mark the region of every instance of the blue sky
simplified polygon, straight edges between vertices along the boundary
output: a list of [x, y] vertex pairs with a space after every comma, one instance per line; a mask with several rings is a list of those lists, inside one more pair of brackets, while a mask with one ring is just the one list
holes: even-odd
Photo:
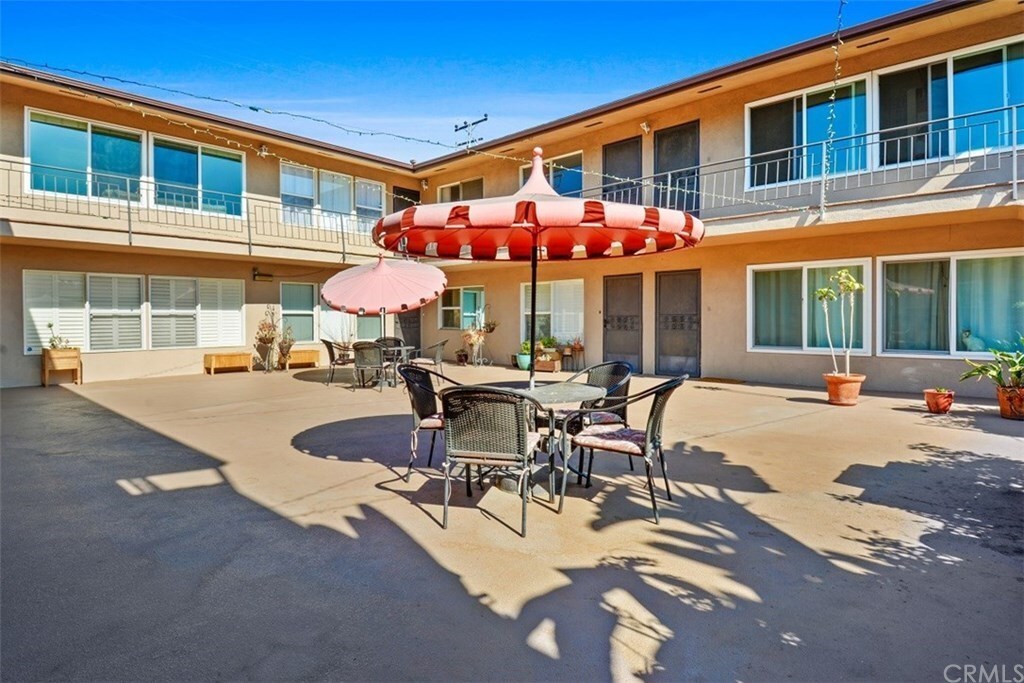
[[[0, 10], [0, 51], [4, 58], [87, 71], [323, 118], [342, 125], [436, 140], [452, 145], [466, 138], [452, 131], [456, 123], [490, 115], [475, 133], [487, 140], [793, 43], [833, 32], [836, 24], [839, 0], [717, 2], [418, 2], [64, 2], [3, 0]], [[447, 153], [450, 149], [388, 138], [351, 135], [323, 124], [261, 113], [110, 81], [110, 86], [401, 160], [423, 160]], [[916, 1], [850, 0], [843, 10], [845, 27], [925, 3]]]

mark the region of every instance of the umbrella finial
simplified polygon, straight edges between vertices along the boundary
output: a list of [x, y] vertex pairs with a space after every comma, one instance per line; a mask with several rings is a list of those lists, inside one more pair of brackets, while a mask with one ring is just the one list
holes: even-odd
[[528, 194], [551, 195], [558, 196], [550, 185], [546, 178], [546, 174], [544, 169], [543, 152], [542, 147], [534, 147], [533, 152], [532, 167], [530, 177], [520, 190], [515, 194], [520, 195]]

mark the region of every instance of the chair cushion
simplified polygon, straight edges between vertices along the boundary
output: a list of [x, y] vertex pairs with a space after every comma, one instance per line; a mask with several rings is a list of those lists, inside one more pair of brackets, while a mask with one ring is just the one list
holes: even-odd
[[443, 429], [444, 426], [443, 413], [436, 413], [420, 420], [418, 429]]
[[410, 364], [425, 365], [436, 365], [435, 359], [429, 358], [421, 358], [415, 358], [408, 361]]
[[633, 455], [643, 456], [644, 443], [646, 435], [644, 431], [612, 424], [595, 424], [586, 428], [572, 438], [573, 444], [583, 447], [606, 451], [616, 452]]
[[622, 417], [616, 413], [603, 411], [597, 411], [599, 412], [590, 413], [586, 415], [591, 425], [608, 425], [623, 424], [625, 423]]

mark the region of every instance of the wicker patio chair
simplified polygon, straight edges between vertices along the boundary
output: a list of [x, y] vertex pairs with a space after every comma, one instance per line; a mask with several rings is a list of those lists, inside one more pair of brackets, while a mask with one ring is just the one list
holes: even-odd
[[[587, 486], [589, 486], [595, 450], [643, 457], [646, 469], [647, 480], [655, 522], [659, 522], [652, 472], [654, 455], [659, 459], [666, 489], [666, 497], [671, 501], [671, 494], [664, 457], [662, 441], [662, 431], [665, 409], [673, 392], [685, 382], [689, 375], [682, 375], [629, 397], [622, 398], [618, 401], [622, 406], [653, 397], [645, 430], [633, 429], [621, 424], [592, 424], [583, 428], [579, 433], [571, 435], [563, 431], [562, 451], [568, 459], [572, 455], [568, 449], [570, 441], [572, 448], [589, 449], [589, 457], [587, 469]], [[569, 415], [569, 420], [603, 410], [604, 406], [600, 409], [580, 410]]]
[[340, 346], [333, 341], [321, 338], [321, 342], [326, 346], [329, 360], [329, 373], [327, 383], [328, 387], [333, 380], [335, 369], [339, 367], [343, 367], [353, 364], [352, 358], [347, 355], [341, 355], [343, 352]]
[[434, 368], [437, 373], [443, 373], [443, 355], [445, 346], [449, 340], [443, 340], [439, 342], [421, 349], [417, 349], [410, 353], [410, 358], [409, 363], [420, 366], [430, 366]]
[[387, 372], [390, 365], [385, 356], [385, 347], [375, 342], [361, 341], [354, 344], [352, 348], [353, 352], [354, 371], [362, 388], [367, 386], [366, 376], [368, 372], [376, 382], [378, 390], [382, 390], [383, 385], [387, 377]]
[[397, 373], [403, 378], [410, 400], [413, 418], [413, 427], [410, 438], [410, 458], [405, 480], [410, 481], [413, 464], [417, 454], [418, 434], [420, 430], [429, 430], [431, 434], [430, 450], [428, 460], [428, 467], [432, 466], [432, 461], [437, 433], [444, 430], [444, 418], [439, 409], [434, 383], [435, 377], [439, 383], [445, 381], [455, 385], [460, 384], [444, 376], [415, 364], [403, 364], [397, 367]]
[[[452, 466], [464, 464], [467, 480], [471, 475], [471, 466], [476, 465], [489, 471], [501, 471], [517, 477], [519, 492], [522, 498], [522, 537], [526, 536], [527, 503], [530, 496], [531, 471], [542, 436], [536, 430], [536, 413], [546, 411], [538, 402], [521, 392], [477, 385], [467, 385], [445, 388], [439, 393], [444, 417], [445, 449], [444, 473], [445, 482], [443, 527], [447, 528]], [[549, 495], [553, 503], [553, 468], [551, 468]], [[564, 460], [561, 474], [565, 477]]]

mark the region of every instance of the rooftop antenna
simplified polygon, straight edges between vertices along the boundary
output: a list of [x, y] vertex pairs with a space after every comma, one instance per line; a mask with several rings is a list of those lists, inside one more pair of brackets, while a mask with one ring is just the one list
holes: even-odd
[[467, 138], [465, 141], [457, 143], [457, 146], [470, 146], [483, 140], [483, 138], [473, 138], [475, 127], [479, 124], [488, 121], [488, 114], [484, 113], [483, 117], [472, 122], [464, 121], [461, 125], [457, 124], [454, 127], [454, 131], [457, 133], [465, 130], [467, 134]]

